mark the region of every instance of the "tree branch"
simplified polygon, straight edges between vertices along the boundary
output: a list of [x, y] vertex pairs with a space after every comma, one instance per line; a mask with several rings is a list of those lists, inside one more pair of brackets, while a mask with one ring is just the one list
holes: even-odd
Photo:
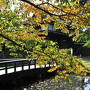
[[0, 34], [1, 37], [11, 42], [15, 45], [20, 46], [18, 47], [23, 47], [24, 50], [30, 50], [24, 46], [24, 47], [21, 45], [12, 40], [8, 37], [2, 34]]
[[[76, 13], [70, 13], [66, 12], [62, 9], [59, 8], [48, 2], [44, 2], [46, 3], [42, 3], [36, 6], [44, 5], [45, 4], [50, 5], [54, 8], [59, 10], [65, 13], [65, 15], [69, 15], [78, 16], [80, 14], [78, 13], [74, 14]], [[58, 14], [58, 16], [59, 16], [59, 15]]]
[[20, 0], [29, 4], [42, 11], [46, 13], [51, 16], [57, 16], [62, 17], [63, 16], [67, 16], [67, 14], [60, 15], [56, 14], [54, 14], [50, 12], [49, 11], [42, 8], [37, 5], [36, 5], [33, 3], [27, 0]]

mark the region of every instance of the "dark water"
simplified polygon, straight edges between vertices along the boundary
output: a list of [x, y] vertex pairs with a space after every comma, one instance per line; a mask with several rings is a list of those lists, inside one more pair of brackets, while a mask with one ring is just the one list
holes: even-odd
[[52, 78], [42, 81], [36, 82], [32, 84], [26, 85], [28, 86], [21, 87], [17, 89], [14, 90], [90, 90], [90, 77], [84, 77], [76, 76], [78, 77], [74, 76], [70, 76], [69, 78], [65, 79], [59, 79], [57, 80]]

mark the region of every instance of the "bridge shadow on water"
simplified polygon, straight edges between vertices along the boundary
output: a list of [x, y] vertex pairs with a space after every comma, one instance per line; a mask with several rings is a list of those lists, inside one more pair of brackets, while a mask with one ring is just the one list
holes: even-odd
[[54, 72], [47, 72], [49, 68], [48, 67], [46, 68], [41, 68], [29, 70], [18, 72], [5, 75], [1, 75], [0, 78], [0, 90], [25, 90], [23, 88], [29, 85], [30, 84], [34, 84], [32, 83], [39, 82], [41, 80], [49, 79], [50, 78], [56, 75], [56, 71]]

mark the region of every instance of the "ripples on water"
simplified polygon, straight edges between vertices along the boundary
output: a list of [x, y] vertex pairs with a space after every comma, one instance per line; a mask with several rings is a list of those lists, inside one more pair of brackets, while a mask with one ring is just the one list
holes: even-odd
[[71, 76], [67, 79], [59, 79], [57, 83], [55, 80], [51, 79], [45, 80], [46, 81], [41, 81], [31, 84], [33, 85], [30, 84], [21, 90], [90, 90], [90, 78], [85, 78], [79, 77]]

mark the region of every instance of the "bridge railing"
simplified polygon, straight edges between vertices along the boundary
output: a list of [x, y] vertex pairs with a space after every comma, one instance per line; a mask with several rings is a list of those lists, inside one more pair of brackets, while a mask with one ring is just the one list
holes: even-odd
[[3, 59], [1, 60], [0, 61], [0, 75], [6, 74], [13, 73], [20, 71], [28, 70], [32, 69], [43, 68], [41, 67], [45, 68], [47, 67], [51, 67], [55, 66], [55, 64], [51, 64], [50, 62], [47, 64], [38, 65], [36, 61], [37, 60], [31, 60], [23, 59], [13, 60], [7, 59]]

